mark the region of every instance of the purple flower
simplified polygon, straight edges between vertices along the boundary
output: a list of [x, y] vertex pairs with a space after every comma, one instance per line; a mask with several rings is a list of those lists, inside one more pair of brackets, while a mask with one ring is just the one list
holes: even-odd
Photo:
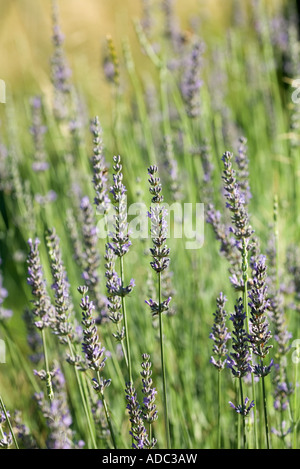
[[127, 383], [125, 391], [126, 395], [127, 406], [126, 407], [128, 411], [129, 415], [129, 419], [131, 423], [130, 435], [132, 436], [134, 441], [132, 447], [135, 449], [152, 449], [156, 442], [157, 441], [153, 439], [150, 443], [147, 431], [144, 424], [143, 417], [143, 413], [137, 398], [137, 394], [135, 389], [132, 383]]
[[[267, 271], [265, 261], [266, 261], [265, 256], [260, 256], [258, 260], [254, 265], [253, 282], [251, 290], [249, 292], [249, 297], [250, 301], [249, 303], [251, 315], [250, 319], [251, 327], [249, 338], [253, 353], [263, 360], [269, 352], [273, 345], [267, 345], [271, 337], [271, 332], [270, 332], [266, 314], [270, 305], [267, 293], [266, 277]], [[255, 367], [254, 373], [260, 376], [265, 376], [270, 370], [271, 365], [264, 368], [262, 364]]]
[[200, 89], [202, 86], [203, 82], [200, 77], [202, 62], [202, 58], [204, 49], [202, 41], [197, 40], [194, 44], [185, 69], [185, 73], [182, 81], [181, 88], [182, 95], [185, 102], [186, 106], [187, 113], [190, 118], [194, 118], [200, 115]]
[[106, 301], [100, 290], [100, 279], [99, 274], [100, 258], [98, 246], [98, 240], [95, 217], [92, 204], [91, 203], [88, 196], [84, 196], [81, 200], [80, 207], [83, 218], [82, 231], [83, 236], [84, 250], [82, 261], [83, 261], [83, 272], [82, 276], [91, 294], [99, 315], [97, 320], [101, 322], [106, 318], [107, 314], [106, 305]]
[[94, 138], [93, 139], [94, 146], [93, 151], [92, 161], [93, 169], [93, 183], [95, 191], [95, 195], [94, 202], [97, 208], [97, 213], [102, 214], [107, 214], [109, 207], [110, 202], [109, 198], [107, 194], [108, 187], [107, 186], [107, 164], [104, 157], [103, 153], [102, 130], [99, 122], [99, 118], [96, 116], [93, 120], [90, 127]]
[[227, 314], [225, 310], [225, 305], [227, 298], [221, 292], [217, 300], [217, 309], [214, 315], [215, 320], [212, 329], [212, 331], [209, 337], [214, 341], [213, 353], [217, 356], [217, 362], [213, 356], [211, 358], [211, 363], [220, 371], [225, 367], [226, 361], [225, 357], [227, 356], [227, 342], [231, 337], [226, 326], [226, 318]]
[[46, 238], [51, 265], [51, 269], [53, 281], [52, 288], [54, 291], [56, 315], [53, 327], [55, 334], [59, 335], [61, 342], [66, 343], [66, 335], [73, 340], [75, 333], [73, 329], [73, 326], [70, 322], [70, 316], [73, 312], [73, 305], [71, 301], [71, 297], [69, 291], [69, 284], [67, 279], [67, 275], [63, 261], [59, 243], [59, 239], [54, 229], [47, 231]]
[[250, 398], [246, 397], [243, 405], [237, 405], [237, 406], [230, 401], [229, 403], [232, 408], [238, 413], [244, 416], [247, 416], [252, 408], [253, 408], [255, 404], [254, 401], [251, 401], [249, 405], [247, 406], [249, 399]]
[[33, 303], [34, 307], [32, 312], [38, 319], [35, 323], [36, 327], [41, 330], [49, 326], [55, 315], [54, 309], [47, 291], [41, 264], [38, 245], [39, 246], [40, 241], [37, 237], [35, 240], [29, 239], [28, 242], [30, 250], [27, 261], [28, 265], [28, 275], [27, 282], [32, 288], [32, 294], [34, 298]]
[[31, 135], [32, 133], [34, 148], [34, 161], [32, 164], [32, 169], [37, 172], [45, 171], [49, 168], [49, 164], [47, 160], [47, 157], [45, 149], [44, 136], [48, 128], [42, 123], [42, 104], [41, 97], [35, 96], [31, 101], [32, 123], [30, 130]]
[[112, 186], [110, 191], [113, 196], [115, 208], [115, 233], [111, 235], [112, 241], [110, 244], [110, 248], [112, 249], [114, 253], [117, 257], [121, 257], [125, 255], [129, 250], [131, 243], [129, 236], [127, 218], [127, 209], [126, 188], [123, 182], [123, 177], [121, 160], [121, 156], [113, 156], [114, 164], [113, 168], [115, 173], [113, 176], [114, 185]]
[[146, 353], [142, 355], [143, 361], [141, 365], [143, 370], [141, 373], [143, 386], [142, 391], [144, 395], [143, 404], [143, 419], [149, 423], [153, 423], [158, 417], [157, 408], [155, 402], [157, 392], [155, 388], [152, 387], [153, 382], [151, 377], [152, 373], [151, 367], [152, 365], [150, 361], [150, 355]]
[[71, 92], [71, 85], [70, 78], [72, 74], [71, 70], [67, 62], [63, 46], [64, 42], [64, 37], [59, 24], [59, 17], [58, 6], [56, 2], [53, 2], [53, 34], [52, 41], [53, 39], [54, 52], [51, 60], [52, 70], [52, 81], [54, 88], [54, 111], [55, 117], [59, 120], [63, 120], [67, 118], [69, 114], [69, 100]]
[[244, 308], [242, 298], [239, 298], [234, 306], [235, 312], [231, 315], [230, 319], [233, 323], [232, 342], [232, 347], [234, 351], [228, 356], [227, 363], [227, 367], [230, 368], [234, 377], [242, 378], [252, 371], [252, 368], [250, 363], [251, 359], [249, 349], [248, 338], [247, 333], [245, 329], [245, 325], [246, 313], [244, 312]]
[[54, 398], [50, 403], [44, 397], [44, 393], [36, 393], [35, 398], [44, 417], [46, 419], [48, 432], [47, 439], [47, 449], [74, 449], [82, 447], [82, 443], [74, 443], [74, 433], [71, 427], [73, 422], [69, 407], [64, 376], [60, 368], [56, 367], [51, 373], [53, 387], [55, 391]]
[[237, 174], [238, 182], [242, 197], [246, 205], [252, 197], [249, 181], [249, 161], [247, 155], [247, 139], [244, 137], [240, 137], [239, 142], [238, 153], [235, 160], [238, 168]]
[[91, 369], [98, 373], [104, 369], [105, 363], [107, 357], [105, 357], [105, 348], [101, 346], [98, 336], [97, 331], [96, 322], [93, 316], [93, 312], [95, 308], [93, 303], [94, 302], [90, 301], [88, 294], [87, 296], [88, 288], [86, 287], [79, 287], [78, 290], [83, 296], [80, 305], [82, 312], [83, 338], [82, 349], [90, 369]]
[[[233, 154], [227, 151], [223, 155], [222, 160], [224, 165], [223, 180], [224, 182], [225, 196], [227, 200], [227, 206], [232, 214], [231, 218], [233, 226], [232, 225], [231, 230], [237, 240], [240, 241], [243, 239], [248, 240], [253, 233], [252, 227], [249, 223], [249, 216], [245, 206], [245, 194], [242, 192], [236, 179], [236, 174], [232, 166], [232, 162]], [[241, 245], [238, 242], [237, 246]], [[242, 250], [241, 246], [240, 250]]]

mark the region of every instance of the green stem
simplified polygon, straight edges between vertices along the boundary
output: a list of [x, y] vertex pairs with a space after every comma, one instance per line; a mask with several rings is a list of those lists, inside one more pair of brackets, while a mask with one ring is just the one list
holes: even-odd
[[[104, 396], [104, 392], [101, 393], [101, 398], [103, 405], [107, 423], [109, 427], [112, 440], [114, 449], [117, 449], [117, 446], [115, 438], [114, 431], [112, 425], [111, 420], [108, 409], [105, 397]], [[97, 373], [98, 377], [98, 381], [100, 384], [100, 374], [99, 372]]]
[[[5, 416], [6, 421], [9, 427], [10, 432], [12, 436], [16, 449], [20, 449], [19, 448], [13, 429], [10, 420], [6, 411], [6, 409], [3, 401], [1, 395], [0, 398], [0, 406], [1, 406]], [[2, 427], [1, 430], [3, 437], [4, 437], [2, 429]], [[1, 427], [1, 425], [0, 426]]]
[[51, 376], [49, 369], [48, 356], [46, 341], [45, 329], [43, 328], [41, 332], [42, 336], [43, 349], [44, 355], [45, 365], [47, 377], [46, 379], [47, 393], [49, 400], [52, 401], [54, 397], [53, 389], [52, 385]]
[[218, 448], [221, 449], [221, 421], [220, 423], [221, 417], [221, 371], [218, 371]]
[[[242, 424], [242, 434], [243, 448], [246, 449], [246, 440], [245, 421], [245, 415], [241, 414]], [[240, 376], [239, 381], [240, 395], [241, 405], [241, 409], [243, 409], [244, 405], [243, 387], [242, 383], [242, 379]]]
[[164, 416], [166, 433], [167, 445], [167, 449], [170, 449], [171, 445], [170, 444], [169, 421], [168, 414], [168, 405], [167, 400], [166, 381], [165, 360], [164, 353], [163, 330], [163, 325], [161, 307], [162, 300], [161, 295], [161, 272], [158, 272], [158, 290], [159, 312], [159, 320], [160, 340], [161, 362], [162, 375], [163, 379], [163, 385], [164, 407]]
[[299, 419], [297, 411], [298, 407], [297, 408], [298, 388], [298, 374], [299, 352], [296, 361], [295, 366], [294, 387], [294, 402], [293, 423], [293, 448], [297, 450], [297, 429], [299, 421]]
[[[267, 449], [270, 449], [269, 430], [268, 420], [267, 411], [266, 393], [265, 386], [265, 378], [266, 377], [262, 376], [262, 383], [263, 401], [264, 413], [265, 427], [266, 441]], [[261, 360], [261, 366], [263, 370], [263, 360]]]
[[[247, 334], [249, 335], [250, 331], [249, 324], [248, 297], [248, 262], [247, 255], [248, 257], [247, 248], [247, 244], [245, 238], [243, 238], [242, 266], [244, 286], [243, 296], [243, 300], [246, 316], [246, 320]], [[256, 404], [253, 408], [254, 418], [254, 432], [255, 448], [258, 449], [258, 442], [257, 425]], [[252, 397], [255, 403], [256, 403], [256, 397], [254, 377], [253, 373], [251, 373]], [[251, 360], [252, 358], [252, 351], [250, 350]]]
[[[84, 393], [82, 385], [81, 378], [79, 375], [78, 368], [77, 370], [76, 365], [74, 365], [74, 369], [80, 395], [87, 421], [90, 435], [92, 443], [94, 449], [97, 449], [97, 446], [94, 433], [94, 429], [93, 429], [91, 416], [89, 412], [88, 406], [85, 394]], [[75, 356], [72, 343], [71, 342], [69, 336], [68, 339], [68, 344], [70, 352], [71, 357], [74, 358]]]
[[[129, 381], [131, 383], [133, 383], [132, 378], [132, 371], [131, 362], [130, 347], [128, 329], [127, 315], [126, 308], [126, 304], [124, 296], [121, 297], [123, 316], [124, 320], [125, 334], [125, 338], [127, 357], [127, 365], [128, 369]], [[124, 269], [123, 256], [121, 256], [120, 259], [120, 269], [121, 283], [122, 289], [124, 286]]]

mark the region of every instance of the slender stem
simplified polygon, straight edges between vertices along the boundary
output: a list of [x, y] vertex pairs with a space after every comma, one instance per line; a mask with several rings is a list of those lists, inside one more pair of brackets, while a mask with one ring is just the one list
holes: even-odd
[[[242, 422], [242, 434], [243, 448], [246, 449], [246, 440], [245, 421], [245, 415], [241, 414]], [[240, 395], [241, 405], [241, 409], [243, 409], [244, 405], [243, 387], [242, 383], [242, 379], [240, 376], [239, 381]]]
[[297, 450], [297, 429], [299, 421], [299, 418], [297, 410], [298, 409], [297, 405], [298, 391], [298, 365], [300, 356], [298, 351], [298, 354], [299, 358], [297, 357], [295, 365], [294, 386], [294, 402], [293, 423], [293, 448]]
[[[130, 383], [132, 383], [132, 373], [131, 362], [130, 347], [128, 330], [127, 315], [126, 308], [126, 304], [124, 296], [122, 296], [121, 300], [122, 304], [122, 308], [124, 320], [125, 334], [126, 349], [127, 355], [127, 363], [129, 379]], [[124, 269], [123, 256], [121, 256], [120, 259], [120, 271], [122, 289], [124, 286]]]
[[[117, 446], [113, 429], [109, 413], [106, 401], [104, 395], [103, 391], [101, 394], [101, 398], [103, 405], [107, 422], [107, 423], [109, 427], [112, 440], [114, 449], [117, 449]], [[98, 380], [100, 383], [100, 377], [98, 372]]]
[[[265, 427], [266, 439], [267, 449], [270, 449], [269, 434], [269, 429], [267, 411], [266, 393], [265, 386], [265, 380], [263, 375], [262, 378], [262, 385], [263, 399], [264, 413]], [[263, 360], [261, 360], [261, 366], [263, 370]]]
[[219, 369], [218, 374], [218, 448], [221, 449], [221, 421], [220, 423], [221, 417], [221, 372]]
[[[6, 421], [9, 427], [10, 432], [12, 436], [16, 449], [20, 449], [19, 448], [14, 432], [9, 418], [3, 401], [1, 395], [0, 398], [0, 406], [1, 406], [5, 416]], [[2, 433], [3, 435], [3, 430]], [[1, 424], [0, 426], [1, 428]], [[3, 436], [4, 438], [4, 435]]]
[[164, 352], [163, 329], [163, 324], [161, 308], [161, 272], [158, 272], [158, 290], [159, 312], [159, 320], [160, 340], [161, 362], [162, 375], [163, 379], [163, 385], [164, 407], [164, 415], [166, 432], [167, 444], [167, 449], [170, 449], [170, 436], [169, 429], [168, 406], [167, 399], [166, 382], [165, 361]]
[[[76, 378], [81, 398], [88, 425], [90, 435], [94, 449], [97, 449], [97, 445], [96, 443], [95, 436], [91, 420], [91, 416], [89, 412], [88, 407], [82, 386], [81, 379], [75, 364], [74, 369]], [[74, 353], [73, 346], [71, 342], [69, 336], [68, 339], [68, 344], [70, 352], [71, 357], [74, 358]]]
[[[243, 300], [246, 316], [246, 320], [247, 334], [249, 335], [250, 331], [249, 324], [248, 298], [248, 257], [247, 246], [245, 238], [243, 238], [242, 266], [243, 274], [244, 287], [243, 296]], [[256, 408], [255, 405], [253, 410], [254, 416], [254, 430], [255, 448], [258, 449], [257, 421]], [[256, 401], [256, 397], [254, 377], [253, 373], [251, 373], [252, 395], [254, 402]], [[252, 352], [250, 348], [250, 353], [252, 358]]]
[[44, 355], [46, 372], [47, 376], [46, 382], [47, 390], [47, 394], [50, 401], [52, 401], [54, 397], [53, 389], [52, 385], [51, 376], [49, 369], [48, 355], [47, 350], [46, 340], [45, 329], [43, 328], [41, 332], [42, 336], [43, 349]]

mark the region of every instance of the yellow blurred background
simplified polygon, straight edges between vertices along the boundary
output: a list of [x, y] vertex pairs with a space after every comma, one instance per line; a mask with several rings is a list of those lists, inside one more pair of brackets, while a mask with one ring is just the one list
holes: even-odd
[[[142, 0], [58, 0], [61, 27], [65, 37], [65, 48], [68, 60], [72, 68], [74, 81], [80, 84], [83, 90], [101, 95], [105, 87], [104, 78], [101, 66], [101, 54], [105, 45], [105, 40], [107, 33], [112, 36], [118, 51], [123, 38], [128, 38], [133, 49], [137, 42], [133, 25], [133, 18], [142, 16]], [[35, 94], [41, 92], [46, 93], [51, 86], [50, 77], [50, 60], [52, 52], [51, 35], [52, 37], [51, 0], [0, 0], [0, 42], [1, 46], [0, 63], [0, 78], [5, 80], [8, 90], [15, 96]], [[197, 15], [200, 19], [204, 34], [208, 32], [221, 36], [230, 25], [232, 9], [238, 0], [174, 0], [174, 6], [183, 28], [188, 28], [190, 19]], [[163, 0], [152, 0], [158, 10]], [[280, 1], [271, 0], [268, 5], [278, 4]], [[104, 91], [103, 99], [107, 99]], [[243, 0], [244, 5], [249, 1]]]
[[[49, 62], [52, 55], [51, 0], [0, 0], [0, 42], [1, 46], [0, 67], [0, 78], [4, 79], [15, 95], [24, 92], [28, 94], [35, 93], [40, 87], [43, 91], [49, 86], [50, 66]], [[104, 46], [106, 35], [111, 34], [118, 48], [122, 38], [128, 37], [134, 47], [136, 41], [132, 18], [142, 16], [142, 0], [58, 0], [61, 28], [65, 35], [65, 49], [76, 81], [83, 78], [97, 86], [102, 79], [101, 62], [101, 52]], [[183, 27], [187, 27], [189, 18], [201, 11], [201, 17], [208, 24], [214, 25], [228, 22], [231, 0], [222, 1], [218, 0], [203, 1], [195, 0], [176, 0], [175, 7]]]

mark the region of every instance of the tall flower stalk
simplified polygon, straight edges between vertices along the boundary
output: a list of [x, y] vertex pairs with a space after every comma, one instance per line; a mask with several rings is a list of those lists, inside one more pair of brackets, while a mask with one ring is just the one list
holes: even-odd
[[69, 354], [67, 361], [74, 366], [75, 375], [89, 429], [91, 440], [95, 449], [96, 443], [94, 433], [88, 402], [84, 393], [82, 380], [78, 370], [78, 355], [76, 352], [76, 343], [77, 339], [75, 331], [75, 324], [71, 322], [71, 316], [74, 311], [69, 290], [69, 285], [60, 247], [59, 243], [59, 239], [56, 233], [55, 229], [49, 229], [46, 235], [46, 238], [53, 282], [52, 287], [54, 291], [55, 301], [55, 319], [53, 327], [54, 332], [59, 338], [60, 342], [67, 345], [69, 350]]
[[54, 399], [53, 389], [51, 379], [51, 374], [49, 369], [48, 354], [46, 340], [45, 329], [50, 326], [52, 320], [54, 315], [54, 309], [47, 291], [42, 269], [39, 251], [39, 245], [40, 241], [37, 237], [34, 242], [30, 238], [28, 242], [30, 250], [27, 261], [28, 265], [28, 283], [32, 288], [32, 294], [34, 298], [33, 302], [34, 306], [32, 312], [38, 319], [34, 324], [41, 333], [42, 339], [46, 373], [45, 377], [48, 396], [49, 400]]
[[264, 410], [266, 441], [268, 450], [270, 446], [269, 425], [268, 422], [266, 397], [265, 382], [265, 377], [270, 373], [273, 363], [273, 359], [267, 367], [264, 363], [264, 360], [273, 346], [268, 344], [271, 337], [271, 333], [269, 329], [269, 325], [267, 319], [266, 314], [270, 306], [269, 300], [267, 296], [266, 271], [265, 256], [260, 256], [254, 267], [253, 284], [250, 292], [249, 292], [251, 319], [250, 317], [251, 329], [249, 337], [250, 342], [253, 353], [259, 358], [260, 362], [254, 366], [254, 374], [260, 378], [262, 382], [262, 387]]
[[158, 167], [155, 165], [149, 167], [148, 172], [149, 178], [148, 180], [150, 185], [149, 190], [152, 197], [152, 203], [148, 214], [151, 221], [151, 232], [153, 247], [149, 249], [153, 260], [149, 263], [157, 275], [158, 303], [152, 299], [145, 301], [150, 307], [153, 318], [158, 316], [159, 320], [160, 345], [162, 377], [163, 381], [164, 412], [167, 446], [169, 449], [171, 444], [170, 437], [168, 409], [165, 360], [163, 326], [163, 313], [169, 309], [170, 297], [162, 301], [162, 282], [161, 275], [164, 270], [168, 268], [170, 259], [169, 258], [170, 249], [166, 245], [167, 232], [166, 209], [163, 205], [163, 197], [161, 193], [162, 189], [159, 176], [157, 178]]
[[142, 391], [144, 395], [143, 404], [143, 417], [145, 421], [149, 424], [149, 436], [150, 442], [152, 439], [152, 424], [157, 420], [158, 416], [157, 407], [155, 403], [155, 400], [157, 392], [155, 388], [152, 387], [153, 382], [152, 377], [152, 372], [151, 368], [152, 364], [150, 361], [150, 355], [145, 353], [142, 355], [143, 361], [141, 365], [142, 369], [141, 373], [143, 386]]
[[[233, 154], [227, 151], [223, 155], [222, 159], [224, 167], [223, 176], [222, 176], [227, 203], [227, 207], [231, 213], [231, 219], [232, 225], [230, 229], [234, 236], [235, 240], [235, 245], [240, 254], [241, 258], [240, 279], [234, 278], [233, 282], [237, 288], [243, 292], [243, 302], [245, 313], [246, 330], [249, 335], [248, 289], [248, 257], [251, 246], [251, 238], [253, 234], [253, 230], [250, 224], [249, 216], [246, 202], [248, 201], [250, 192], [245, 180], [247, 178], [242, 178], [242, 184], [238, 182], [235, 171], [232, 164]], [[238, 162], [239, 168], [245, 170], [244, 165], [241, 164], [241, 160], [245, 161], [245, 148], [240, 148]], [[254, 436], [256, 448], [258, 449], [256, 407], [254, 410]], [[252, 395], [254, 402], [256, 397], [254, 377], [251, 373], [252, 387]], [[241, 157], [243, 153], [243, 158]]]
[[111, 381], [110, 379], [105, 379], [101, 376], [101, 372], [103, 371], [107, 357], [105, 355], [105, 349], [101, 344], [98, 337], [96, 323], [93, 317], [94, 305], [87, 294], [88, 289], [85, 285], [84, 287], [79, 287], [79, 291], [82, 295], [82, 300], [80, 304], [82, 312], [83, 336], [83, 340], [82, 349], [87, 361], [89, 369], [95, 372], [97, 378], [93, 378], [93, 387], [94, 389], [100, 397], [104, 408], [106, 418], [114, 448], [116, 449], [116, 441], [106, 400], [104, 393], [105, 389], [110, 385]]
[[248, 343], [248, 335], [245, 326], [246, 313], [245, 312], [242, 298], [239, 298], [234, 307], [234, 312], [229, 319], [233, 322], [232, 343], [233, 350], [228, 358], [227, 362], [227, 366], [231, 369], [233, 376], [239, 380], [240, 404], [236, 406], [230, 402], [230, 404], [242, 418], [242, 425], [243, 435], [242, 433], [243, 447], [246, 448], [245, 418], [253, 406], [254, 408], [254, 402], [253, 400], [247, 408], [247, 404], [249, 400], [246, 396], [244, 400], [243, 385], [243, 378], [252, 372], [251, 359]]
[[227, 300], [222, 291], [216, 301], [217, 303], [217, 308], [214, 314], [214, 323], [210, 337], [214, 341], [213, 352], [217, 359], [213, 355], [211, 358], [211, 363], [217, 368], [218, 372], [218, 447], [221, 448], [221, 410], [222, 406], [221, 401], [222, 392], [221, 387], [221, 372], [224, 368], [226, 364], [227, 356], [227, 342], [231, 336], [226, 325], [226, 320], [227, 314], [225, 309], [225, 305]]
[[120, 269], [120, 275], [118, 281], [116, 275], [113, 280], [117, 280], [114, 286], [115, 291], [111, 291], [112, 295], [120, 296], [121, 300], [124, 328], [124, 336], [126, 347], [126, 358], [129, 382], [132, 383], [132, 373], [131, 356], [126, 305], [125, 297], [131, 292], [134, 285], [133, 279], [128, 287], [125, 286], [124, 263], [124, 255], [128, 252], [131, 242], [129, 238], [127, 218], [127, 207], [126, 188], [123, 182], [123, 177], [121, 160], [121, 156], [114, 156], [113, 159], [114, 163], [113, 167], [114, 171], [113, 180], [114, 184], [111, 187], [111, 192], [114, 200], [115, 214], [115, 222], [114, 227], [115, 231], [111, 235], [111, 240], [108, 244], [108, 248], [112, 250], [113, 254], [119, 259]]

